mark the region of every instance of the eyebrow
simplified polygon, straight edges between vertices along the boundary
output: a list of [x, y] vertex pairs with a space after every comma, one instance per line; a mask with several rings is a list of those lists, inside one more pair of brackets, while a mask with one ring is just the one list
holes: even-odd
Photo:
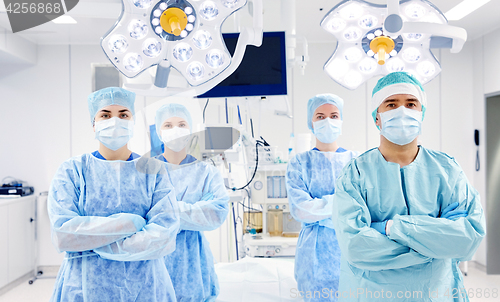
[[[334, 112], [330, 112], [330, 114], [339, 114], [339, 111], [332, 111]], [[319, 112], [315, 114], [317, 115], [315, 116], [320, 115], [326, 115], [324, 113], [320, 112]]]
[[382, 103], [386, 104], [385, 103], [395, 102], [398, 100], [394, 99], [387, 99]]
[[[409, 98], [404, 101], [406, 102], [419, 102], [418, 99], [414, 98]], [[399, 100], [395, 99], [388, 99], [383, 102], [384, 104], [393, 102], [397, 102]]]
[[[103, 109], [98, 112], [112, 113], [111, 112], [111, 111]], [[131, 112], [127, 109], [122, 109], [124, 110], [120, 110], [119, 113], [127, 112]]]

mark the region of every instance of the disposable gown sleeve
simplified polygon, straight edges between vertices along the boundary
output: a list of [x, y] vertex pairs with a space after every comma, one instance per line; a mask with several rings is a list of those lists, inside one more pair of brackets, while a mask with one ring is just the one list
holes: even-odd
[[204, 196], [210, 196], [208, 200], [201, 200], [194, 203], [190, 203], [183, 201], [179, 201], [180, 221], [180, 229], [184, 230], [199, 231], [211, 231], [217, 229], [226, 219], [228, 212], [228, 205], [229, 197], [225, 188], [223, 180], [219, 172], [215, 168], [211, 168], [206, 180], [206, 184], [205, 185], [208, 190], [203, 192]]
[[118, 261], [137, 261], [157, 259], [162, 257], [174, 251], [176, 246], [176, 237], [179, 227], [179, 210], [173, 188], [167, 174], [157, 174], [156, 184], [152, 198], [152, 205], [149, 211], [146, 215], [146, 225], [139, 231], [131, 236], [117, 241], [109, 245], [93, 250], [103, 258]]
[[433, 259], [420, 254], [408, 247], [392, 240], [370, 227], [371, 223], [371, 217], [359, 185], [360, 177], [359, 173], [354, 161], [352, 161], [343, 171], [336, 184], [336, 192], [333, 197], [333, 220], [339, 244], [341, 248], [343, 257], [352, 265], [360, 269], [376, 271], [390, 269], [399, 269], [429, 262]]
[[[312, 188], [308, 188], [302, 177], [301, 164], [297, 158], [293, 158], [290, 162], [287, 168], [286, 179], [287, 192], [290, 206], [290, 211], [295, 220], [304, 223], [312, 223], [324, 220], [331, 220], [332, 206], [332, 198], [313, 198], [309, 192]], [[335, 180], [332, 179], [332, 188], [335, 184]]]
[[451, 186], [452, 191], [450, 203], [459, 202], [459, 208], [467, 210], [468, 216], [464, 218], [459, 218], [455, 221], [444, 218], [438, 218], [422, 215], [417, 216], [415, 215], [404, 216], [396, 215], [393, 219], [393, 224], [390, 230], [390, 234], [389, 238], [409, 247], [428, 257], [441, 259], [454, 258], [463, 261], [471, 259], [485, 235], [485, 219], [478, 192], [470, 185], [462, 171], [459, 175], [455, 184]]
[[62, 164], [56, 173], [52, 181], [48, 198], [48, 212], [51, 224], [52, 236], [52, 241], [54, 245], [59, 252], [65, 251], [72, 252], [88, 251], [100, 247], [104, 246], [121, 239], [128, 237], [144, 227], [146, 223], [145, 219], [138, 215], [126, 213], [115, 214], [108, 217], [90, 216], [81, 216], [81, 212], [78, 206], [82, 187], [84, 186], [78, 167], [79, 162], [69, 161]]

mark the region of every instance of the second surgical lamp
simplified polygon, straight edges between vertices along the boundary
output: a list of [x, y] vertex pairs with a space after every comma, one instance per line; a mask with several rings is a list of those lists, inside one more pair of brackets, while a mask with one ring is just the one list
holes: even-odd
[[349, 89], [355, 89], [372, 77], [398, 71], [405, 71], [412, 74], [424, 84], [430, 81], [440, 73], [441, 69], [440, 65], [429, 48], [451, 48], [451, 52], [456, 53], [461, 50], [465, 42], [467, 35], [464, 29], [447, 25], [447, 20], [440, 10], [427, 0], [388, 0], [388, 5], [379, 5], [360, 0], [344, 0], [333, 8], [321, 21], [322, 28], [333, 34], [337, 40], [337, 46], [335, 51], [324, 67], [325, 72], [336, 82]]

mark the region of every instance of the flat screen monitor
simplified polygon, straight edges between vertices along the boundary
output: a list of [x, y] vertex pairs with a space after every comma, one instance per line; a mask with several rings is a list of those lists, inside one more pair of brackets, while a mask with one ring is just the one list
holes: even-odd
[[[286, 55], [285, 32], [265, 32], [263, 35], [263, 41], [261, 47], [247, 46], [243, 59], [236, 71], [223, 81], [213, 88], [204, 94], [197, 97], [200, 98], [235, 97], [256, 96], [287, 95]], [[223, 38], [226, 44], [228, 50], [233, 56], [235, 49], [239, 34], [223, 34]]]
[[225, 150], [230, 149], [234, 145], [235, 141], [233, 141], [233, 128], [229, 127], [207, 127], [204, 136], [204, 150]]

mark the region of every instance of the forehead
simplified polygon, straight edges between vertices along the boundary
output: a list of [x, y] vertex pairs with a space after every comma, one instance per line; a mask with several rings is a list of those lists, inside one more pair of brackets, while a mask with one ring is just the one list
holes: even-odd
[[320, 113], [330, 113], [339, 112], [338, 108], [335, 105], [331, 104], [324, 104], [315, 109], [314, 115], [315, 114]]
[[418, 101], [417, 97], [414, 96], [410, 94], [397, 94], [387, 97], [384, 101], [384, 102], [389, 101], [405, 101], [410, 100], [414, 101], [416, 100]]
[[187, 125], [187, 121], [183, 118], [179, 117], [174, 117], [176, 116], [172, 117], [171, 117], [163, 121], [164, 125], [166, 123], [171, 123], [175, 124], [176, 123], [185, 122]]
[[113, 112], [118, 112], [122, 110], [129, 110], [128, 108], [123, 106], [114, 104], [115, 105], [109, 105], [100, 109], [100, 111], [105, 110]]

